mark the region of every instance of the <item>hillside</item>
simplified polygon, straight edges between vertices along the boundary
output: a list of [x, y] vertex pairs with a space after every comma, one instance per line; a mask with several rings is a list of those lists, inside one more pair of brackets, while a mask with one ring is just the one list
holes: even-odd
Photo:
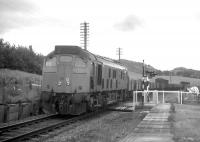
[[[142, 74], [143, 63], [142, 62], [128, 61], [130, 60], [121, 59], [120, 62], [125, 65], [128, 69], [129, 70], [132, 72]], [[156, 71], [158, 70], [153, 67], [149, 65], [146, 65], [145, 63], [145, 69], [152, 70], [150, 71], [155, 71], [156, 69]]]
[[200, 79], [200, 71], [191, 69], [189, 69], [182, 67], [178, 67], [170, 71], [164, 71], [160, 72], [160, 75], [169, 76], [171, 75], [176, 76], [180, 76], [192, 78], [196, 78]]
[[[145, 65], [145, 69], [151, 71], [155, 71], [158, 75], [150, 80], [154, 82], [156, 78], [162, 78], [170, 81], [168, 82], [174, 84], [179, 84], [181, 81], [190, 82], [191, 86], [196, 85], [200, 86], [200, 71], [196, 70], [189, 69], [181, 67], [173, 69], [174, 70], [168, 71], [161, 71], [149, 65]], [[135, 76], [135, 79], [141, 79], [142, 77], [142, 69], [143, 63], [139, 62], [136, 62], [122, 59], [120, 62], [125, 65], [128, 69], [131, 76]]]
[[[172, 70], [168, 71], [161, 71], [149, 65], [146, 65], [145, 63], [145, 69], [151, 71], [155, 71], [158, 75], [163, 76], [176, 76], [192, 78], [196, 78], [200, 79], [200, 71], [191, 69], [189, 69], [182, 67], [178, 67]], [[142, 68], [143, 64], [142, 62], [138, 62], [126, 60], [122, 59], [120, 62], [125, 65], [128, 69], [129, 70], [132, 72], [142, 74]]]
[[178, 67], [180, 68], [176, 68], [172, 70], [173, 73], [178, 76], [181, 76], [195, 78], [200, 78], [200, 71], [191, 69], [184, 68], [182, 67]]
[[[139, 62], [131, 61], [123, 59], [121, 59], [120, 62], [122, 64], [128, 68], [128, 72], [130, 76], [137, 80], [137, 79], [141, 79], [142, 77], [143, 63]], [[145, 65], [145, 69], [147, 70], [147, 69], [151, 71], [157, 71], [156, 69], [149, 65]]]
[[186, 82], [190, 82], [190, 85], [193, 86], [200, 86], [200, 79], [187, 77], [177, 76], [156, 76], [156, 77], [151, 79], [151, 81], [155, 82], [155, 79], [158, 78], [162, 78], [170, 81], [168, 82], [171, 84], [178, 84], [183, 81]]

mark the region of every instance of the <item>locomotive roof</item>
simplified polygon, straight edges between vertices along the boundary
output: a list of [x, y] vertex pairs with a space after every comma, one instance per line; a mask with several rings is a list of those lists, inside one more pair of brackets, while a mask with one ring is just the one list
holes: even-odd
[[73, 54], [81, 56], [84, 58], [87, 58], [92, 60], [96, 60], [102, 63], [104, 64], [102, 65], [106, 65], [114, 68], [118, 68], [124, 70], [126, 70], [126, 67], [125, 67], [119, 63], [112, 59], [104, 57], [97, 55], [95, 55], [86, 50], [85, 50], [78, 46], [68, 45], [56, 45], [55, 48], [55, 50], [46, 56], [48, 57], [52, 56], [56, 54]]
[[106, 65], [114, 68], [118, 68], [122, 70], [127, 70], [127, 68], [122, 65], [121, 65], [114, 60], [104, 57], [100, 56], [97, 55], [96, 58], [97, 56], [97, 60], [103, 63], [103, 65]]
[[53, 55], [62, 54], [72, 54], [82, 56], [83, 58], [87, 58], [95, 60], [95, 59], [94, 55], [85, 50], [84, 50], [81, 48], [77, 46], [69, 45], [57, 45], [56, 44], [55, 49], [54, 51], [47, 55], [48, 57]]

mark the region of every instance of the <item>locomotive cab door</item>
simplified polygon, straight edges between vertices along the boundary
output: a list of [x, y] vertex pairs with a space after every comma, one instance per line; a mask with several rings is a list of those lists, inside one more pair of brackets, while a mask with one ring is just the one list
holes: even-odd
[[102, 87], [101, 88], [102, 84], [102, 64], [97, 64], [97, 70], [96, 68], [97, 74], [96, 78], [97, 82], [97, 91], [102, 91], [100, 90]]
[[91, 73], [90, 78], [90, 91], [92, 92], [96, 90], [96, 77], [95, 79], [96, 73], [95, 64], [96, 63], [92, 62], [91, 72], [90, 75]]

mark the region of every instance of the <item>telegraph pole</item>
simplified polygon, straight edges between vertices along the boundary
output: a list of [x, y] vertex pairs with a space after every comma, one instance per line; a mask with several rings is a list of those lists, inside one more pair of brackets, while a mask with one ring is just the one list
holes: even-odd
[[119, 47], [118, 49], [117, 47], [117, 52], [119, 62], [121, 58], [120, 58], [122, 54], [122, 48]]
[[84, 49], [87, 50], [88, 43], [89, 31], [89, 23], [83, 22], [85, 23], [81, 23], [80, 26], [80, 34], [82, 41], [81, 39], [81, 44], [83, 44]]

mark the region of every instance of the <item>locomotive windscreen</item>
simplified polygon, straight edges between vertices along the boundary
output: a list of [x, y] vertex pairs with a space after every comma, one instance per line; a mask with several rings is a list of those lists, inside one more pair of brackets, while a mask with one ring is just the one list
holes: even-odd
[[56, 57], [52, 57], [54, 58], [49, 58], [46, 60], [46, 64], [44, 64], [48, 67], [51, 67], [56, 66]]

